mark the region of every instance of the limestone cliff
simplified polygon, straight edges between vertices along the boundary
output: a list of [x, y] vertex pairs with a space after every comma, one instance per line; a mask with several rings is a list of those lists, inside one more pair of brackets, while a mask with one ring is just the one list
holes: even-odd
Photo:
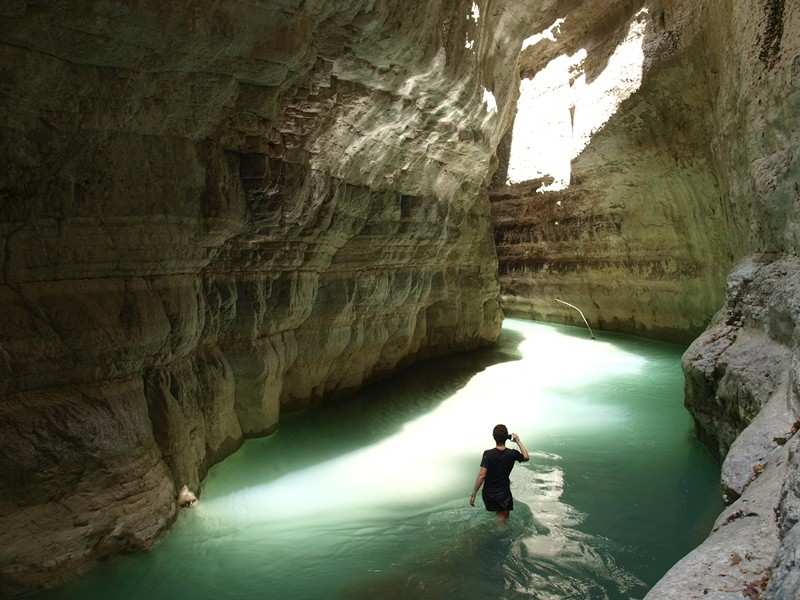
[[[3, 593], [59, 581], [111, 553], [147, 547], [175, 516], [176, 485], [199, 486], [209, 466], [236, 449], [244, 437], [270, 433], [284, 409], [300, 408], [422, 358], [490, 343], [499, 330], [497, 267], [486, 187], [496, 164], [501, 166], [490, 196], [504, 305], [514, 312], [554, 320], [573, 320], [552, 298], [576, 302], [598, 326], [687, 341], [699, 333], [725, 300], [725, 277], [735, 263], [724, 308], [686, 355], [687, 402], [704, 437], [725, 456], [724, 485], [731, 504], [708, 542], [679, 564], [650, 594], [650, 598], [792, 598], [798, 594], [798, 551], [797, 320], [800, 231], [800, 4], [783, 0], [515, 0], [187, 2], [10, 0], [0, 7], [0, 310], [0, 589]], [[505, 183], [517, 137], [509, 136], [522, 77], [533, 77], [561, 55], [584, 56], [567, 71], [568, 83], [601, 81], [621, 44], [634, 40], [642, 53], [635, 94], [628, 85], [619, 109], [575, 160], [568, 189], [537, 195], [538, 182]], [[751, 540], [743, 555], [730, 549]], [[580, 110], [567, 116], [577, 129]]]
[[687, 351], [683, 358], [686, 375], [686, 401], [700, 432], [723, 457], [722, 484], [728, 506], [718, 518], [707, 541], [676, 565], [647, 597], [657, 599], [738, 598], [777, 600], [800, 598], [799, 554], [800, 548], [800, 391], [798, 385], [800, 346], [800, 260], [796, 257], [765, 256], [748, 259], [737, 266], [728, 281], [728, 301], [711, 326]]
[[[560, 298], [581, 306], [593, 326], [685, 342], [697, 336], [723, 301], [723, 282], [736, 254], [741, 254], [739, 236], [731, 234], [741, 219], [728, 205], [721, 188], [712, 147], [714, 115], [708, 110], [712, 100], [705, 55], [694, 22], [705, 9], [688, 10], [675, 2], [627, 2], [603, 18], [593, 19], [582, 12], [567, 17], [553, 41], [545, 39], [529, 50], [526, 61], [538, 69], [561, 53], [569, 55], [585, 44], [589, 53], [573, 68], [569, 78], [601, 81], [603, 72], [613, 70], [613, 48], [628, 36], [641, 58], [617, 76], [621, 81], [604, 92], [620, 103], [618, 111], [598, 130], [592, 132], [591, 142], [572, 164], [569, 186], [561, 191], [540, 192], [541, 181], [506, 184], [504, 175], [497, 178], [491, 197], [504, 307], [510, 312], [541, 319], [577, 323], [581, 317], [553, 299]], [[593, 110], [585, 103], [572, 108], [573, 135], [578, 135], [581, 111]], [[628, 78], [641, 78], [640, 89], [625, 85]], [[533, 66], [522, 73], [526, 78], [536, 71]], [[515, 135], [525, 135], [528, 130], [515, 128]], [[541, 93], [556, 93], [546, 87]]]
[[722, 195], [720, 207], [728, 225], [724, 230], [736, 258], [749, 254], [729, 275], [725, 304], [708, 329], [684, 354], [687, 406], [694, 416], [700, 433], [724, 456], [722, 482], [726, 501], [731, 503], [718, 520], [708, 540], [672, 570], [647, 598], [740, 598], [778, 600], [800, 597], [800, 561], [800, 472], [797, 454], [800, 450], [800, 390], [797, 385], [798, 330], [800, 299], [798, 225], [800, 221], [800, 66], [800, 4], [771, 0], [757, 3], [704, 3], [694, 19], [695, 3], [676, 3], [688, 31], [698, 30], [696, 45], [704, 49], [705, 75], [712, 93], [710, 111], [714, 124], [709, 142]]
[[0, 394], [0, 586], [5, 591], [55, 582], [114, 552], [146, 547], [174, 518], [176, 486], [198, 487], [208, 467], [236, 449], [244, 437], [265, 434], [276, 428], [281, 410], [303, 407], [332, 392], [350, 389], [417, 359], [492, 343], [500, 328], [496, 266], [485, 188], [495, 150], [514, 110], [519, 46], [540, 3], [443, 0], [409, 3], [404, 1], [136, 2], [35, 2], [19, 0], [0, 6], [0, 157]]
[[[571, 66], [566, 86], [601, 76], [613, 48], [641, 23], [641, 87], [628, 97], [572, 164], [571, 184], [561, 191], [540, 191], [547, 180], [513, 181], [513, 160], [501, 158], [492, 191], [492, 209], [498, 253], [503, 305], [509, 311], [546, 319], [574, 322], [577, 316], [552, 300], [558, 297], [581, 306], [596, 326], [679, 340], [693, 340], [723, 304], [707, 330], [685, 354], [686, 402], [704, 439], [723, 457], [723, 490], [730, 507], [721, 515], [709, 540], [675, 567], [647, 598], [800, 599], [798, 447], [800, 406], [797, 384], [798, 267], [800, 204], [800, 4], [783, 0], [733, 1], [652, 0], [617, 4], [600, 19], [583, 8], [569, 12], [523, 54], [521, 77], [532, 78], [558, 57], [589, 49], [584, 60]], [[574, 130], [579, 126], [580, 106], [569, 115]], [[514, 139], [502, 143], [500, 151], [513, 152]]]
[[[798, 245], [796, 202], [798, 78], [796, 2], [691, 2], [655, 0], [623, 3], [600, 19], [582, 7], [568, 14], [553, 36], [541, 40], [522, 54], [523, 78], [531, 77], [560, 55], [569, 56], [583, 46], [589, 49], [584, 60], [573, 65], [568, 79], [574, 94], [566, 100], [579, 104], [581, 80], [600, 80], [609, 69], [614, 46], [637, 31], [640, 58], [607, 93], [621, 101], [618, 111], [591, 137], [591, 142], [573, 162], [570, 185], [562, 191], [538, 193], [540, 182], [507, 184], [502, 172], [495, 180], [492, 198], [503, 302], [508, 311], [545, 319], [575, 322], [577, 315], [553, 300], [556, 296], [580, 305], [596, 326], [688, 342], [699, 334], [724, 301], [724, 279], [735, 262], [753, 252], [796, 252]], [[583, 104], [572, 107], [572, 135], [579, 136]], [[632, 96], [626, 78], [641, 79], [641, 86]], [[530, 130], [515, 128], [515, 134], [536, 135], [536, 119]], [[540, 93], [558, 93], [554, 86]]]

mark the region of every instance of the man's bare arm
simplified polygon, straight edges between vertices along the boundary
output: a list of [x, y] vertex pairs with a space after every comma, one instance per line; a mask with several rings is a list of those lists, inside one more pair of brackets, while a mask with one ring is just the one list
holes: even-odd
[[475, 498], [477, 493], [483, 485], [486, 475], [488, 469], [481, 467], [475, 481], [473, 493], [469, 496], [469, 502], [472, 507], [475, 503]]
[[523, 456], [523, 462], [526, 462], [530, 460], [529, 452], [524, 444], [516, 433], [512, 435], [512, 439], [518, 446], [520, 451]]

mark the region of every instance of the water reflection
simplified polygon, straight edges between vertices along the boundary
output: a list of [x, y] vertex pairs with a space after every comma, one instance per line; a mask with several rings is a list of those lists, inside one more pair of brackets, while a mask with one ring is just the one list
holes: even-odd
[[[517, 507], [513, 519], [505, 527], [456, 503], [407, 520], [404, 527], [414, 529], [419, 540], [429, 540], [429, 548], [421, 543], [407, 561], [385, 572], [374, 571], [345, 587], [341, 597], [350, 600], [374, 598], [402, 599], [411, 597], [425, 599], [457, 598], [556, 599], [605, 599], [645, 588], [645, 584], [616, 563], [613, 557], [614, 544], [609, 540], [583, 533], [577, 530], [585, 515], [563, 501], [564, 471], [558, 464], [562, 457], [551, 453], [537, 452], [532, 455], [532, 467], [515, 470], [513, 485]], [[443, 547], [436, 539], [452, 541]]]
[[280, 520], [293, 517], [312, 518], [321, 513], [339, 513], [343, 510], [361, 510], [434, 499], [464, 482], [463, 464], [474, 458], [481, 447], [491, 441], [488, 433], [495, 423], [503, 422], [532, 442], [543, 432], [564, 427], [605, 429], [626, 417], [622, 411], [564, 394], [555, 397], [547, 391], [557, 385], [563, 390], [565, 381], [577, 387], [596, 378], [638, 374], [647, 362], [644, 358], [624, 351], [609, 343], [565, 336], [554, 328], [522, 321], [509, 320], [507, 329], [519, 335], [518, 360], [493, 365], [476, 374], [463, 386], [430, 411], [405, 423], [399, 431], [383, 439], [366, 444], [344, 455], [285, 474], [275, 480], [203, 501], [203, 513], [227, 512], [249, 520]]
[[[643, 596], [648, 586], [697, 541], [714, 517], [717, 468], [699, 445], [686, 435], [692, 423], [682, 408], [679, 348], [613, 336], [593, 342], [578, 330], [507, 319], [498, 348], [421, 365], [352, 398], [285, 421], [276, 436], [248, 442], [241, 451], [212, 470], [198, 508], [183, 512], [174, 530], [150, 553], [116, 561], [48, 598], [172, 599], [191, 596], [193, 600], [277, 598], [284, 600], [387, 598], [626, 599]], [[491, 445], [491, 427], [505, 421], [534, 450], [532, 462], [517, 466], [511, 476], [516, 509], [507, 528], [499, 528], [490, 514], [466, 504], [482, 450]]]

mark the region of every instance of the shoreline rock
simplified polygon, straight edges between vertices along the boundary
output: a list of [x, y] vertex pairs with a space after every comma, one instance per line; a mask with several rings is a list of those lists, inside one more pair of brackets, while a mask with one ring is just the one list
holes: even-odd
[[800, 372], [800, 259], [794, 257], [754, 256], [737, 266], [729, 277], [727, 302], [707, 331], [691, 345], [682, 358], [686, 379], [686, 406], [695, 418], [698, 434], [723, 457], [722, 486], [727, 507], [717, 520], [707, 540], [674, 566], [646, 597], [650, 600], [724, 600], [738, 598], [753, 600], [787, 600], [800, 597], [800, 578], [797, 571], [800, 534], [800, 398], [798, 384]]

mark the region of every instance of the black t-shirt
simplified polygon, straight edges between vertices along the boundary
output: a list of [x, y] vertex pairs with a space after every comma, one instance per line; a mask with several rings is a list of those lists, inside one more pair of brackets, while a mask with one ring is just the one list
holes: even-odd
[[484, 452], [480, 466], [487, 469], [487, 472], [484, 484], [485, 489], [493, 490], [510, 489], [510, 483], [509, 476], [514, 466], [515, 462], [524, 460], [523, 456], [518, 450], [506, 448], [505, 450], [500, 450], [493, 448]]

